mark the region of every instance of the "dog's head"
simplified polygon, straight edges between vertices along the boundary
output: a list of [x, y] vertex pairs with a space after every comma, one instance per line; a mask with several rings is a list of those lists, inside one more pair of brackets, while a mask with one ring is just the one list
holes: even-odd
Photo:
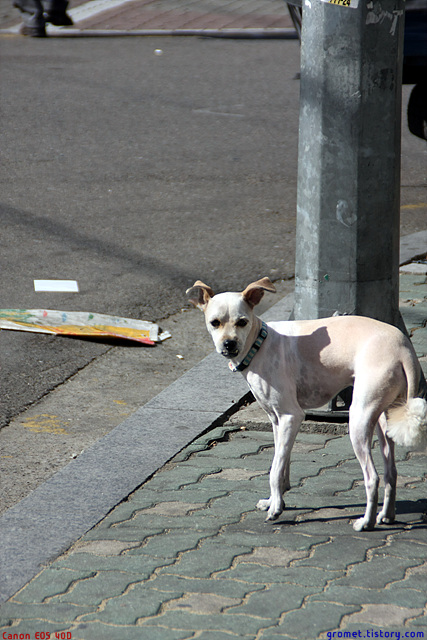
[[212, 289], [201, 281], [197, 281], [187, 292], [191, 303], [204, 312], [207, 328], [212, 337], [217, 352], [228, 358], [234, 359], [247, 352], [249, 343], [253, 342], [257, 329], [254, 325], [254, 308], [261, 300], [265, 291], [275, 292], [276, 290], [270, 279], [266, 277], [248, 285], [242, 293], [228, 292], [215, 295]]

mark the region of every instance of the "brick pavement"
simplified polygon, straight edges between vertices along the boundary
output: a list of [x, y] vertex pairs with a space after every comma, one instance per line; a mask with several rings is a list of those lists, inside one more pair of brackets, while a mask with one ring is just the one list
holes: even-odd
[[281, 0], [133, 0], [85, 19], [76, 21], [75, 25], [78, 29], [159, 30], [185, 30], [192, 29], [196, 30], [213, 29], [276, 29], [291, 28], [292, 24], [285, 3]]
[[[209, 31], [223, 32], [241, 30], [248, 35], [252, 29], [265, 34], [284, 33], [289, 37], [294, 33], [293, 25], [288, 12], [287, 6], [283, 0], [91, 0], [70, 0], [69, 12], [74, 22], [73, 28], [59, 28], [48, 25], [48, 34], [53, 35], [82, 35], [103, 32], [143, 33], [158, 32], [175, 33]], [[17, 10], [2, 6], [5, 0], [0, 0], [0, 28], [18, 33], [14, 25], [20, 23], [20, 16]]]
[[[356, 533], [350, 523], [364, 511], [365, 496], [360, 467], [353, 454], [349, 438], [326, 433], [300, 432], [293, 454], [291, 470], [292, 489], [287, 495], [287, 509], [278, 521], [268, 524], [253, 505], [268, 492], [268, 470], [272, 454], [272, 437], [263, 417], [250, 406], [221, 426], [194, 441], [112, 511], [109, 515], [0, 608], [0, 629], [4, 638], [60, 631], [73, 640], [166, 639], [229, 640], [234, 637], [269, 640], [279, 637], [300, 640], [343, 636], [343, 631], [362, 637], [427, 637], [427, 509], [426, 486], [427, 452], [398, 451], [398, 485], [397, 520], [394, 525], [377, 527], [373, 532]], [[421, 361], [426, 370], [427, 332], [424, 326], [427, 315], [426, 275], [401, 274], [401, 309]], [[380, 452], [374, 450], [377, 467], [381, 471]]]

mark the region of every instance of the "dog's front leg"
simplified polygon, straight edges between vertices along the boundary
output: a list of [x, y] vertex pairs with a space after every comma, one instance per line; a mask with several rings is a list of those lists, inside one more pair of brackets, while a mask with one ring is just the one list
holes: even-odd
[[256, 506], [262, 510], [268, 510], [268, 515], [266, 520], [276, 520], [282, 512], [285, 506], [283, 498], [283, 492], [289, 488], [289, 476], [290, 456], [295, 439], [304, 416], [303, 412], [299, 411], [292, 415], [288, 414], [278, 417], [270, 417], [273, 425], [274, 441], [274, 455], [270, 473], [270, 498], [267, 500], [260, 500]]

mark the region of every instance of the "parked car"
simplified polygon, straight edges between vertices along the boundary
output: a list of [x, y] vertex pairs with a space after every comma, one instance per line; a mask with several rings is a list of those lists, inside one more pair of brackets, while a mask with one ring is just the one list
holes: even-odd
[[[405, 15], [404, 49], [403, 68], [403, 84], [415, 84], [412, 90], [408, 104], [407, 116], [408, 126], [411, 133], [427, 141], [427, 0], [406, 0]], [[289, 12], [299, 38], [301, 38], [302, 13], [301, 0], [295, 0], [291, 3], [287, 3]]]
[[409, 130], [415, 135], [427, 141], [427, 0], [406, 0], [404, 53], [403, 68], [403, 83], [416, 85], [412, 89], [408, 105], [407, 117]]

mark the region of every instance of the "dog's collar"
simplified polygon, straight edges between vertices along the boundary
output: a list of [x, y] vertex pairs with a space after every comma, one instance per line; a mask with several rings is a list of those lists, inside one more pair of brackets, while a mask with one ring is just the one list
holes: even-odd
[[234, 372], [240, 372], [247, 368], [258, 351], [263, 343], [268, 334], [268, 329], [266, 323], [262, 320], [262, 325], [259, 333], [256, 339], [248, 353], [244, 359], [241, 363], [237, 365], [233, 365], [233, 363], [229, 361], [229, 368]]

